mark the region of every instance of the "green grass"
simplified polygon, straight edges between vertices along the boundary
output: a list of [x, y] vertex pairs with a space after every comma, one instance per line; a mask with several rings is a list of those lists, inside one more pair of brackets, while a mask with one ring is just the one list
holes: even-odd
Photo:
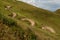
[[[52, 11], [44, 10], [44, 9], [38, 8], [20, 1], [19, 3], [18, 1], [14, 1], [14, 0], [4, 0], [4, 1], [0, 0], [0, 20], [2, 24], [1, 25], [0, 27], [2, 27], [2, 28], [0, 28], [1, 30], [0, 31], [3, 31], [3, 32], [0, 32], [1, 39], [0, 40], [9, 40], [10, 37], [10, 40], [26, 40], [27, 39], [27, 40], [60, 40], [60, 31], [59, 30], [60, 30], [60, 16], [56, 15], [55, 12], [51, 12]], [[41, 29], [43, 23], [45, 27], [46, 25], [48, 26], [54, 28], [55, 31], [56, 31], [56, 34], [54, 34], [48, 31], [46, 31]], [[21, 18], [28, 18], [34, 20], [36, 22], [36, 25], [32, 27], [32, 26], [30, 26], [30, 23], [28, 21], [22, 21]], [[13, 12], [15, 12], [17, 15], [16, 18], [13, 18], [11, 16], [7, 16]], [[9, 10], [5, 10], [5, 6], [9, 5], [12, 6]], [[26, 35], [26, 37], [23, 36]], [[3, 27], [3, 30], [2, 30]], [[7, 34], [5, 35], [5, 34]], [[5, 31], [4, 30], [5, 30]], [[3, 35], [4, 34], [4, 35]], [[11, 36], [10, 36], [11, 35]], [[3, 37], [2, 37], [3, 36]], [[6, 37], [5, 37], [6, 36]]]

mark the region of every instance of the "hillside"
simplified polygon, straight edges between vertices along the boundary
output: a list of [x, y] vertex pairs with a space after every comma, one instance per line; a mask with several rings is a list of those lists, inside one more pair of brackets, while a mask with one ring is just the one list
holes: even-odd
[[60, 9], [58, 9], [54, 12], [58, 15], [60, 15]]
[[54, 12], [53, 12], [39, 8], [33, 6], [26, 3], [19, 1], [21, 2], [14, 0], [3, 0], [5, 1], [1, 0], [0, 1], [0, 40], [60, 40], [60, 30], [59, 32], [60, 28], [60, 16], [59, 16], [53, 13], [56, 13]]

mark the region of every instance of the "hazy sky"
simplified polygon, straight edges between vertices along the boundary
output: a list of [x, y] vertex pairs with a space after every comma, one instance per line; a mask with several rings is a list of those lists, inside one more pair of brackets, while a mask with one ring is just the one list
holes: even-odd
[[60, 0], [21, 0], [28, 3], [29, 3], [38, 7], [50, 10], [54, 11], [55, 10], [60, 8]]

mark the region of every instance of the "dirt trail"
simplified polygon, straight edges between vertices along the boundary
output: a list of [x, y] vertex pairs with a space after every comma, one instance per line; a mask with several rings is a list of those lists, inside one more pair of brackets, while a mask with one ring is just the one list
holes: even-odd
[[6, 8], [4, 9], [8, 10], [12, 7], [9, 5], [8, 5], [4, 7]]
[[33, 25], [34, 27], [35, 23], [33, 20], [26, 18], [22, 18], [24, 19], [20, 19], [24, 21], [25, 20], [29, 21], [31, 24], [32, 27]]
[[12, 13], [7, 16], [9, 16], [13, 18], [14, 18], [18, 15], [14, 12], [12, 12]]
[[12, 14], [13, 16], [11, 17], [15, 18], [16, 17], [16, 13], [14, 12], [12, 12]]
[[42, 29], [47, 30], [53, 33], [57, 33], [56, 32], [53, 28], [47, 26], [43, 26], [45, 27], [42, 27]]

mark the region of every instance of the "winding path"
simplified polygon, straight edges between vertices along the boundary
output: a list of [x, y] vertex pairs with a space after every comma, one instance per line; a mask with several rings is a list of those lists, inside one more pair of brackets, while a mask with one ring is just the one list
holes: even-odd
[[47, 26], [43, 26], [45, 27], [42, 27], [42, 29], [47, 30], [53, 33], [57, 33], [56, 32], [53, 28]]
[[20, 19], [24, 21], [25, 20], [29, 21], [31, 24], [32, 27], [33, 25], [34, 27], [35, 23], [33, 20], [26, 18], [22, 18], [24, 19]]
[[12, 12], [12, 14], [13, 16], [11, 17], [15, 18], [16, 17], [16, 13], [14, 12]]

